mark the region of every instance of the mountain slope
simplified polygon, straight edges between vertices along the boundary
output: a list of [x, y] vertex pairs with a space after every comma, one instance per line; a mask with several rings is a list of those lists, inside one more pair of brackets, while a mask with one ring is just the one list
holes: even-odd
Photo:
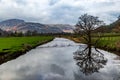
[[39, 33], [62, 33], [62, 30], [58, 29], [60, 28], [53, 27], [49, 27], [49, 26], [38, 23], [34, 23], [28, 22], [26, 23], [21, 24], [17, 26], [16, 27], [16, 31], [26, 33], [24, 32], [31, 31], [37, 31]]
[[120, 19], [118, 19], [118, 20], [111, 24], [110, 27], [112, 27], [112, 31], [115, 32], [120, 32]]
[[37, 31], [39, 33], [60, 33], [64, 32], [67, 33], [65, 32], [69, 33], [73, 32], [73, 26], [66, 24], [44, 24], [29, 22], [25, 22], [24, 20], [16, 19], [11, 19], [7, 20], [0, 22], [0, 27], [2, 30], [16, 32], [14, 31], [26, 33], [28, 31], [32, 31], [30, 32], [35, 31]]
[[13, 27], [18, 25], [22, 23], [25, 23], [24, 20], [16, 19], [10, 19], [8, 20], [7, 20], [0, 22], [0, 28], [4, 30], [8, 31], [13, 28]]
[[56, 27], [62, 30], [63, 32], [68, 33], [73, 33], [74, 27], [74, 26], [67, 24], [48, 24], [49, 27]]
[[96, 30], [95, 28], [95, 32], [120, 32], [120, 19], [118, 19], [118, 20], [114, 22], [109, 25], [98, 27]]

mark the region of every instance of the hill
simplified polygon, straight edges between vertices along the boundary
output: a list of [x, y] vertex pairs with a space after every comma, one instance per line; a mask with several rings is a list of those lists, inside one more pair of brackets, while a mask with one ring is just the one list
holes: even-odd
[[1, 29], [6, 31], [9, 32], [9, 31], [16, 32], [14, 31], [19, 32], [27, 33], [25, 32], [30, 31], [33, 32], [31, 31], [36, 31], [38, 33], [61, 33], [66, 32], [64, 33], [69, 33], [73, 32], [73, 26], [66, 24], [43, 24], [39, 23], [27, 22], [23, 21], [25, 20], [15, 19], [11, 19], [7, 20], [0, 22], [0, 27]]
[[110, 32], [114, 32], [119, 33], [120, 31], [120, 19], [117, 20], [109, 25], [102, 26], [97, 28], [96, 30], [95, 28], [95, 32], [103, 32], [105, 33], [108, 32], [106, 33]]

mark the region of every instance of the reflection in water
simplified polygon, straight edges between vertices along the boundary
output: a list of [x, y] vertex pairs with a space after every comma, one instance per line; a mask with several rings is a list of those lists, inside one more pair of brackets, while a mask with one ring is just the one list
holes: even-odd
[[[80, 70], [79, 72], [79, 67], [76, 65], [74, 64], [76, 63], [73, 58], [73, 52], [75, 52], [74, 57], [77, 58], [79, 58], [75, 56], [79, 56], [80, 57], [79, 60], [75, 60], [78, 62], [82, 61], [84, 56], [87, 55], [84, 51], [83, 54], [85, 55], [80, 55], [80, 51], [83, 51], [81, 50], [85, 49], [86, 45], [82, 44], [78, 44], [73, 42], [74, 41], [67, 40], [63, 38], [55, 38], [54, 40], [46, 44], [40, 46], [26, 53], [26, 54], [19, 57], [14, 60], [12, 60], [1, 65], [0, 66], [0, 80], [120, 80], [119, 76], [120, 74], [120, 60], [116, 59], [114, 59], [118, 56], [102, 50], [100, 50], [108, 60], [106, 65], [101, 70], [100, 68], [99, 73], [91, 74], [93, 75], [85, 76]], [[58, 46], [63, 45], [80, 45], [80, 49], [79, 46], [60, 47], [47, 48], [45, 47], [47, 46], [51, 46], [55, 45], [56, 43]], [[90, 58], [93, 58], [91, 61], [92, 65], [98, 65], [97, 63], [92, 60], [95, 58], [95, 60], [95, 61], [99, 62], [98, 56], [91, 56]], [[85, 71], [84, 67], [88, 65], [88, 62], [86, 59], [88, 58], [88, 57], [89, 56], [85, 57], [85, 60], [83, 63], [84, 64], [81, 69]], [[41, 46], [46, 48], [41, 48], [40, 48]], [[77, 52], [76, 50], [79, 48], [79, 49]], [[101, 55], [98, 52], [99, 56]], [[88, 59], [89, 61], [90, 64], [90, 59]], [[85, 65], [85, 62], [86, 62], [87, 65]], [[101, 63], [101, 65], [105, 65], [103, 64]], [[97, 67], [99, 66], [95, 66], [93, 67]], [[93, 55], [93, 54], [94, 53], [90, 54]], [[100, 59], [102, 59], [101, 56]], [[95, 51], [94, 49], [93, 52]], [[78, 53], [79, 55], [77, 55]], [[79, 64], [80, 66], [80, 63]], [[88, 67], [87, 68], [88, 70]], [[94, 69], [93, 70], [94, 72]]]
[[[103, 54], [97, 50], [95, 51], [93, 51], [92, 48], [90, 48], [87, 47], [83, 50], [79, 49], [75, 52], [74, 53], [74, 58], [77, 62], [78, 67], [79, 66], [81, 73], [82, 71], [85, 75], [89, 75], [95, 72], [99, 72], [99, 69], [104, 67], [105, 64], [106, 66], [107, 59], [105, 59]], [[92, 50], [88, 50], [90, 49], [91, 49]]]

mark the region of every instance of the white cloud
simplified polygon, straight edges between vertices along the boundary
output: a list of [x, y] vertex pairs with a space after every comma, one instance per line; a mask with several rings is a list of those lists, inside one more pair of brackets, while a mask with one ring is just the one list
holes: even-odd
[[1, 0], [0, 3], [0, 20], [3, 20], [11, 18], [18, 18], [23, 19], [27, 21], [31, 21], [43, 23], [63, 23], [76, 24], [77, 22], [78, 17], [82, 14], [86, 13], [100, 17], [100, 19], [104, 20], [107, 23], [113, 22], [117, 17], [120, 13], [120, 0]]

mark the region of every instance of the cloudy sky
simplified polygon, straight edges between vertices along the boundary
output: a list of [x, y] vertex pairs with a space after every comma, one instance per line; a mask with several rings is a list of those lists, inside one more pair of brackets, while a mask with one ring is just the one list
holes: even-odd
[[55, 23], [72, 24], [76, 24], [79, 16], [82, 14], [87, 13], [91, 15], [98, 16], [101, 20], [105, 20], [103, 21], [108, 24], [116, 20], [118, 16], [120, 13], [120, 0], [0, 0], [0, 21], [12, 18], [24, 19], [25, 21], [45, 23]]

